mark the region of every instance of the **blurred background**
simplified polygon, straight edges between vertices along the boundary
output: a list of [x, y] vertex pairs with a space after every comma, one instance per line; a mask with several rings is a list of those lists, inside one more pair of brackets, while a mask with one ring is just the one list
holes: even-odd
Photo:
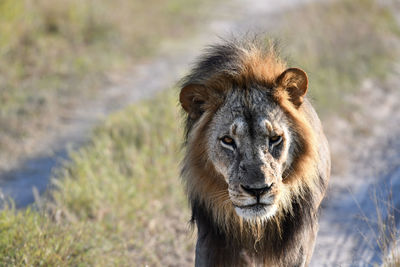
[[188, 228], [189, 212], [179, 177], [179, 161], [182, 155], [182, 123], [178, 105], [176, 83], [187, 71], [205, 46], [233, 36], [253, 34], [276, 39], [289, 66], [302, 68], [308, 73], [310, 81], [309, 93], [320, 116], [330, 143], [333, 160], [331, 183], [321, 211], [320, 230], [311, 266], [400, 266], [399, 224], [400, 216], [400, 2], [396, 0], [294, 0], [275, 1], [255, 0], [146, 0], [0, 0], [0, 178], [1, 200], [0, 223], [0, 265], [13, 266], [193, 266], [195, 234]]

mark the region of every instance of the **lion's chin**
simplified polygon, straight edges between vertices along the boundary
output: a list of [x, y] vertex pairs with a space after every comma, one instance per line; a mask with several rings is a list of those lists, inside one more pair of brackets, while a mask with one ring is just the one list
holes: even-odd
[[270, 218], [276, 213], [277, 209], [276, 205], [272, 204], [273, 205], [259, 204], [255, 204], [253, 205], [239, 207], [241, 206], [235, 206], [235, 210], [238, 215], [246, 220], [251, 221], [256, 220], [260, 220], [264, 221], [269, 219]]

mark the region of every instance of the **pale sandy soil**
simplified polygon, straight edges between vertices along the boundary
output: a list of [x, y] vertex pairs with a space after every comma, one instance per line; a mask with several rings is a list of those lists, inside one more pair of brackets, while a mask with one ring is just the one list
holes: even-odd
[[[321, 212], [320, 229], [313, 259], [311, 266], [370, 266], [381, 261], [382, 254], [381, 247], [377, 241], [380, 236], [377, 212], [377, 207], [392, 205], [397, 211], [396, 223], [399, 228], [400, 186], [400, 91], [398, 87], [400, 80], [400, 68], [384, 84], [369, 80], [365, 81], [360, 92], [348, 99], [355, 106], [354, 110], [346, 120], [338, 117], [331, 117], [324, 121], [325, 128], [329, 139], [333, 157], [333, 168], [334, 172], [331, 178], [330, 187]], [[387, 215], [383, 211], [385, 220]], [[386, 225], [391, 224], [387, 220]]]

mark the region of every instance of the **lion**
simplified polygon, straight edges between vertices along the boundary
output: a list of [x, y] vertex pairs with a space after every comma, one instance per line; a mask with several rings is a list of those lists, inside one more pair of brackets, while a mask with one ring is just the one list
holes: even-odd
[[286, 68], [286, 63], [279, 57], [277, 45], [256, 40], [224, 41], [210, 47], [199, 59], [190, 73], [181, 82], [180, 103], [184, 112], [186, 125], [185, 146], [186, 150], [182, 165], [181, 174], [192, 211], [191, 222], [197, 226], [197, 237], [195, 266], [307, 266], [310, 262], [318, 229], [318, 210], [325, 193], [330, 175], [330, 151], [319, 119], [306, 95], [308, 88], [308, 78], [305, 72], [298, 68]]

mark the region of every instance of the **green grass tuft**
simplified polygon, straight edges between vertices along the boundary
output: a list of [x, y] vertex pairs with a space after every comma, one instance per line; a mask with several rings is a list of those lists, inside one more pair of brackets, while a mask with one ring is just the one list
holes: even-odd
[[76, 224], [72, 225], [60, 225], [55, 223], [45, 214], [29, 209], [25, 211], [17, 211], [10, 209], [5, 209], [0, 214], [0, 229], [1, 233], [0, 242], [0, 258], [1, 266], [80, 266], [84, 261], [88, 266], [93, 262], [90, 254], [90, 246], [93, 246], [88, 240], [88, 230]]
[[38, 265], [42, 264], [39, 260], [43, 258], [43, 265], [60, 265], [65, 266], [78, 264], [110, 266], [108, 265], [129, 266], [133, 262], [143, 265], [164, 266], [169, 264], [188, 265], [192, 260], [193, 241], [190, 237], [186, 222], [190, 218], [180, 181], [178, 166], [181, 156], [182, 131], [176, 105], [177, 94], [170, 90], [153, 99], [111, 116], [103, 125], [95, 131], [92, 141], [85, 147], [71, 154], [71, 162], [59, 170], [53, 182], [53, 190], [48, 193], [51, 202], [45, 202], [42, 212], [6, 210], [0, 213], [0, 224], [5, 233], [0, 241], [0, 261], [10, 265], [22, 266], [26, 264], [26, 258]]

